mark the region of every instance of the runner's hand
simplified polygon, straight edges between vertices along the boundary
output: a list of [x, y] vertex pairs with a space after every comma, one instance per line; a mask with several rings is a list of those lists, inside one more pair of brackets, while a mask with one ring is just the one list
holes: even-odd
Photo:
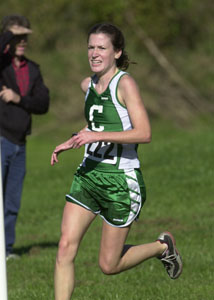
[[75, 148], [75, 142], [74, 140], [75, 136], [74, 136], [65, 142], [57, 146], [52, 154], [51, 159], [51, 165], [55, 165], [53, 164], [58, 163], [58, 155], [62, 152], [70, 149]]

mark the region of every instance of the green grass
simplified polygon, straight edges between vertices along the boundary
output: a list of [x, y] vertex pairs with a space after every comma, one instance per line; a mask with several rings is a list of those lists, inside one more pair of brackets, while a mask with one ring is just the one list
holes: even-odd
[[[151, 144], [139, 146], [139, 151], [148, 197], [139, 221], [133, 225], [128, 241], [135, 244], [153, 241], [162, 230], [169, 230], [175, 235], [178, 247], [183, 257], [184, 267], [182, 276], [177, 280], [170, 280], [159, 261], [155, 259], [149, 260], [133, 269], [115, 276], [107, 276], [101, 273], [98, 266], [98, 257], [101, 223], [101, 219], [97, 218], [87, 233], [81, 245], [76, 262], [76, 288], [72, 299], [79, 300], [182, 300], [212, 300], [214, 292], [213, 281], [214, 268], [213, 261], [213, 226], [214, 204], [213, 196], [214, 192], [213, 175], [214, 165], [213, 144], [214, 146], [213, 121], [187, 129], [179, 128], [163, 122], [156, 122], [152, 123], [153, 131], [153, 140]], [[21, 209], [17, 225], [17, 236], [15, 250], [21, 255], [21, 259], [7, 262], [9, 300], [48, 300], [54, 298], [53, 289], [53, 275], [55, 259], [60, 232], [60, 226], [62, 211], [65, 201], [64, 196], [69, 190], [73, 175], [82, 157], [83, 150], [72, 150], [62, 154], [58, 165], [50, 167], [50, 159], [51, 153], [55, 146], [65, 140], [72, 131], [69, 127], [30, 137], [28, 142], [27, 173], [24, 189]]]

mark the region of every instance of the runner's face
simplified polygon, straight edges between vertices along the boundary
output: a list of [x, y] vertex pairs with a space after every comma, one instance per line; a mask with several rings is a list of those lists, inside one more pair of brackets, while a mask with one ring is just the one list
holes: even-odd
[[120, 58], [121, 52], [122, 51], [115, 51], [112, 44], [110, 37], [106, 34], [102, 33], [97, 33], [99, 34], [91, 34], [89, 38], [88, 47], [88, 56], [89, 62], [92, 72], [96, 73], [97, 74], [105, 74], [109, 70], [116, 67], [116, 59]]

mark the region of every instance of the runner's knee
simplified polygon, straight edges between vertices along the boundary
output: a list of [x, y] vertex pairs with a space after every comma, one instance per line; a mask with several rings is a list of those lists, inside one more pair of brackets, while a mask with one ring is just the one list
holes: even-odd
[[72, 261], [74, 260], [77, 253], [78, 245], [72, 241], [63, 237], [62, 237], [59, 243], [57, 257], [57, 262], [60, 263], [64, 261]]
[[117, 273], [117, 267], [114, 262], [110, 259], [104, 258], [100, 258], [99, 261], [99, 265], [102, 272], [107, 275], [112, 275]]

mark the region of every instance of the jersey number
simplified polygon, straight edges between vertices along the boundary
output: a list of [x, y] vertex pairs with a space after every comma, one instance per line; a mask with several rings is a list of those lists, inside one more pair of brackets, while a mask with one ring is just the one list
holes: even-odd
[[[106, 142], [98, 142], [98, 143], [94, 151], [91, 151], [91, 148], [93, 144], [89, 144], [87, 149], [87, 153], [88, 155], [96, 157], [96, 158], [100, 158], [113, 160], [115, 156], [109, 155], [112, 150], [113, 150], [114, 146], [114, 144]], [[105, 150], [102, 154], [98, 152], [100, 151], [99, 150], [106, 145]]]

